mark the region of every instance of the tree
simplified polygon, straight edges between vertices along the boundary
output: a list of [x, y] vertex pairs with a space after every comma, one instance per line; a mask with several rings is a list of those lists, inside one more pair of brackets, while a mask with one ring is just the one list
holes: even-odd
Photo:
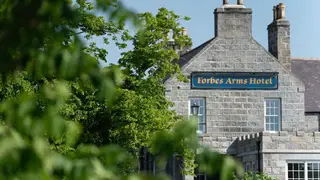
[[[72, 7], [70, 2], [63, 0], [49, 0], [39, 1], [34, 0], [17, 2], [7, 1], [3, 2], [0, 12], [0, 21], [1, 27], [0, 34], [1, 50], [2, 96], [0, 109], [3, 125], [0, 129], [1, 156], [0, 175], [2, 179], [59, 179], [63, 178], [74, 179], [92, 179], [121, 179], [122, 177], [115, 174], [116, 163], [126, 159], [125, 152], [113, 146], [101, 148], [84, 144], [80, 147], [72, 146], [80, 132], [79, 125], [70, 121], [66, 121], [60, 113], [70, 94], [70, 88], [65, 80], [77, 80], [80, 84], [90, 84], [97, 89], [100, 98], [112, 97], [113, 90], [117, 83], [118, 70], [111, 68], [101, 71], [95, 55], [91, 57], [92, 51], [83, 51], [86, 47], [79, 37], [78, 30], [86, 30], [86, 37], [96, 35], [99, 29], [96, 24], [92, 27], [88, 20], [91, 15], [82, 11], [84, 4], [90, 5], [85, 1], [77, 1], [77, 7]], [[64, 136], [69, 147], [74, 147], [75, 151], [64, 155], [52, 150], [49, 146], [48, 140], [58, 141]], [[107, 13], [113, 13], [118, 18], [128, 17], [118, 13], [122, 11], [128, 14], [127, 10], [123, 8], [110, 9], [112, 4], [105, 4], [96, 0], [97, 8], [108, 9]], [[107, 30], [103, 33], [108, 34], [114, 25], [101, 23], [101, 27]], [[31, 82], [26, 79], [31, 76]], [[95, 21], [102, 20], [96, 17]], [[104, 163], [99, 159], [104, 158]], [[108, 168], [103, 168], [106, 164]], [[42, 79], [44, 82], [39, 83]]]
[[[165, 89], [162, 80], [168, 75], [178, 72], [179, 68], [172, 61], [178, 58], [178, 54], [169, 45], [168, 33], [173, 30], [175, 40], [181, 48], [186, 45], [190, 46], [191, 42], [190, 38], [181, 34], [182, 28], [179, 23], [180, 17], [171, 11], [161, 8], [158, 13], [154, 16], [150, 13], [146, 13], [138, 15], [145, 28], [138, 31], [134, 37], [126, 36], [133, 41], [134, 49], [125, 53], [118, 66], [122, 71], [124, 82], [117, 90], [113, 101], [117, 104], [112, 106], [98, 100], [95, 96], [97, 92], [92, 86], [79, 86], [79, 82], [70, 82], [69, 84], [72, 90], [72, 94], [66, 105], [61, 111], [66, 117], [82, 124], [84, 128], [83, 134], [77, 143], [92, 143], [99, 145], [114, 143], [126, 149], [137, 158], [139, 150], [144, 146], [149, 146], [153, 134], [158, 131], [170, 130], [175, 122], [183, 119], [174, 112], [168, 108], [173, 104], [167, 100], [164, 93]], [[191, 160], [192, 154], [180, 150], [181, 153]], [[65, 151], [65, 147], [61, 145], [59, 140], [56, 144], [59, 150]], [[145, 61], [141, 62], [140, 58], [145, 58]]]
[[[131, 11], [114, 1], [104, 1], [96, 0], [94, 4], [84, 0], [74, 2], [63, 0], [33, 0], [20, 2], [4, 1], [0, 11], [0, 50], [1, 64], [0, 71], [2, 75], [0, 112], [3, 124], [0, 128], [0, 178], [5, 179], [130, 179], [134, 177], [141, 179], [147, 178], [137, 174], [119, 174], [118, 164], [129, 161], [134, 162], [128, 152], [144, 144], [150, 145], [155, 153], [164, 158], [180, 149], [189, 148], [191, 152], [198, 148], [194, 126], [181, 120], [177, 125], [172, 125], [175, 119], [174, 113], [163, 109], [171, 104], [162, 96], [156, 96], [164, 88], [160, 84], [160, 80], [170, 73], [179, 72], [177, 66], [170, 63], [176, 55], [173, 50], [164, 50], [160, 47], [166, 47], [166, 32], [160, 32], [164, 29], [153, 28], [154, 20], [161, 27], [166, 16], [172, 17], [168, 21], [174, 25], [173, 21], [177, 19], [174, 14], [163, 9], [157, 18], [148, 13], [140, 16], [148, 22], [145, 31], [148, 38], [141, 39], [142, 30], [134, 39], [136, 49], [125, 54], [120, 63], [125, 84], [119, 87], [120, 81], [120, 69], [116, 66], [112, 66], [101, 69], [97, 60], [104, 60], [107, 51], [99, 48], [92, 42], [87, 47], [82, 40], [83, 35], [88, 40], [94, 36], [104, 36], [106, 44], [109, 38], [114, 39], [120, 48], [126, 45], [119, 41], [130, 39], [127, 32], [123, 29], [123, 22], [133, 16], [133, 21], [137, 20]], [[144, 135], [151, 136], [141, 140], [142, 136], [136, 132], [118, 137], [121, 128], [127, 126], [119, 123], [121, 115], [125, 121], [135, 122], [142, 114], [146, 123], [149, 119], [166, 121], [166, 125], [154, 127], [157, 132], [153, 137], [151, 133], [153, 127], [145, 126], [148, 131]], [[118, 124], [110, 129], [110, 142], [105, 147], [91, 131], [102, 124], [94, 125], [96, 115], [110, 117], [112, 124]], [[118, 107], [135, 109], [131, 104], [140, 102], [147, 103], [137, 115], [133, 112], [129, 114], [114, 105], [114, 98], [122, 103]], [[236, 165], [232, 159], [227, 158], [222, 161], [224, 178], [229, 178]], [[99, 9], [120, 23], [106, 21], [90, 13], [94, 8]], [[205, 163], [208, 169], [216, 167], [214, 161], [219, 155], [206, 150], [203, 155], [216, 155]], [[135, 134], [139, 141], [120, 141], [122, 137], [126, 138]], [[181, 32], [176, 26], [171, 26], [175, 33]], [[113, 142], [120, 144], [127, 149], [118, 148]], [[87, 137], [87, 140], [78, 142], [79, 137]], [[180, 36], [182, 46], [185, 42], [184, 37]], [[153, 94], [158, 101], [150, 101]], [[85, 125], [83, 135], [80, 124]], [[175, 35], [176, 42], [180, 41], [179, 36]], [[128, 100], [122, 98], [121, 93], [124, 97], [133, 98]], [[135, 131], [141, 130], [143, 126], [139, 126]], [[102, 145], [98, 147], [89, 142]], [[145, 88], [154, 90], [149, 93]], [[149, 107], [152, 111], [144, 112]], [[170, 132], [167, 128], [176, 129]], [[121, 40], [116, 40], [120, 34]], [[139, 59], [146, 60], [139, 63]], [[158, 119], [159, 114], [164, 116]], [[75, 107], [80, 102], [81, 106]], [[159, 57], [153, 56], [152, 52]]]
[[122, 54], [122, 58], [119, 61], [120, 68], [123, 69], [124, 81], [123, 85], [119, 89], [115, 101], [120, 103], [118, 106], [112, 106], [109, 110], [111, 117], [112, 125], [110, 137], [111, 141], [119, 144], [135, 152], [143, 146], [148, 146], [151, 137], [154, 132], [165, 130], [171, 130], [173, 123], [182, 119], [173, 111], [169, 110], [172, 103], [167, 100], [165, 96], [165, 88], [162, 80], [169, 75], [180, 74], [178, 65], [171, 62], [179, 57], [175, 50], [169, 46], [168, 32], [173, 31], [176, 44], [182, 48], [191, 45], [191, 41], [189, 37], [181, 35], [182, 29], [179, 22], [181, 18], [173, 12], [161, 7], [155, 16], [150, 13], [144, 13], [138, 15], [143, 24], [144, 28], [137, 32], [132, 39], [134, 48], [131, 50]]
[[[138, 31], [131, 39], [133, 43], [134, 49], [127, 52], [123, 53], [118, 65], [122, 70], [124, 82], [118, 89], [113, 101], [118, 105], [110, 106], [99, 102], [93, 97], [94, 92], [92, 88], [84, 91], [80, 88], [75, 88], [74, 97], [71, 101], [70, 108], [66, 108], [68, 116], [80, 122], [85, 127], [83, 140], [100, 144], [104, 144], [115, 143], [128, 150], [133, 155], [137, 157], [140, 149], [145, 146], [149, 146], [151, 138], [156, 131], [170, 130], [175, 122], [182, 120], [175, 112], [169, 109], [172, 103], [167, 100], [164, 93], [165, 89], [163, 83], [163, 79], [167, 76], [179, 72], [179, 67], [171, 61], [179, 57], [176, 51], [170, 46], [168, 34], [171, 30], [173, 32], [176, 45], [182, 47], [191, 45], [191, 41], [189, 37], [182, 35], [182, 28], [178, 22], [182, 19], [173, 12], [161, 7], [156, 15], [149, 13], [138, 14], [139, 18], [144, 25], [144, 28]], [[190, 162], [193, 157], [190, 153], [179, 150], [186, 158], [186, 162]], [[191, 169], [192, 163], [187, 163], [189, 172], [193, 172]], [[75, 111], [82, 116], [74, 116]]]

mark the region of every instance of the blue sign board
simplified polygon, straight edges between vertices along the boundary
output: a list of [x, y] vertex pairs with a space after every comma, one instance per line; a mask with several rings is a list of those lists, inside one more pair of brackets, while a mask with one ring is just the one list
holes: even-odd
[[232, 73], [226, 72], [193, 72], [191, 75], [191, 89], [237, 89], [260, 90], [273, 90], [278, 89], [278, 73], [260, 72], [254, 72], [256, 73], [250, 72], [246, 73], [242, 72], [236, 72]]

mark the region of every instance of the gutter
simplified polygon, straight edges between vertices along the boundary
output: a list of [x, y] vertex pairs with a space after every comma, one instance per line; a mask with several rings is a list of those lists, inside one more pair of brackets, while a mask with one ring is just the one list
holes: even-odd
[[260, 158], [260, 147], [261, 141], [256, 141], [257, 148], [257, 152], [258, 164], [258, 170], [259, 174], [261, 172], [261, 168], [260, 165], [261, 167]]

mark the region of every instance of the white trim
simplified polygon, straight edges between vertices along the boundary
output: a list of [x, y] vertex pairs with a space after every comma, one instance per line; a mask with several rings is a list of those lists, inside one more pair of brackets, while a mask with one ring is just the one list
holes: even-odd
[[308, 176], [308, 171], [307, 162], [305, 162], [304, 175], [305, 179], [309, 179], [307, 178]]
[[288, 162], [286, 162], [285, 165], [285, 180], [288, 180]]

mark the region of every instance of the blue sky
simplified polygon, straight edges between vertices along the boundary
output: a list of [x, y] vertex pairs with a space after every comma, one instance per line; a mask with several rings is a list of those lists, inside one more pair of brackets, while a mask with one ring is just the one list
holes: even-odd
[[[249, 0], [244, 0], [244, 5], [249, 8], [253, 8], [253, 35], [256, 40], [265, 47], [267, 47], [267, 26], [272, 22], [273, 16], [272, 7], [280, 2], [284, 2], [286, 6], [286, 18], [291, 22], [291, 45], [292, 57], [320, 58], [320, 8], [320, 0]], [[137, 12], [151, 12], [155, 14], [160, 7], [164, 7], [175, 12], [177, 14], [183, 16], [187, 16], [191, 18], [191, 20], [182, 24], [188, 31], [188, 35], [193, 39], [193, 47], [197, 46], [214, 36], [214, 19], [213, 12], [215, 8], [222, 6], [222, 0], [122, 0], [126, 5]], [[109, 47], [108, 63], [115, 63], [119, 57], [120, 51], [113, 47]], [[229, 2], [235, 4], [237, 0], [229, 0]]]

